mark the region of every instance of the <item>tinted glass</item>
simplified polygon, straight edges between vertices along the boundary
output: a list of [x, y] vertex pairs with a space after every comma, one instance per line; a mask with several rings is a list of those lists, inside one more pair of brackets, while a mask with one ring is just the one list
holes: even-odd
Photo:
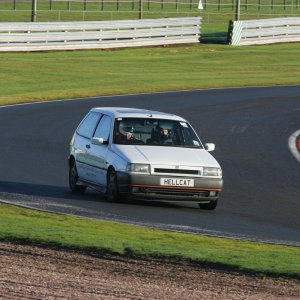
[[104, 115], [101, 119], [99, 123], [95, 132], [94, 137], [102, 138], [106, 141], [108, 141], [110, 133], [111, 125], [111, 120], [108, 116]]
[[100, 117], [100, 113], [90, 112], [82, 122], [77, 130], [77, 132], [78, 134], [88, 138], [91, 138], [93, 134], [97, 123]]
[[190, 147], [195, 148], [203, 148], [200, 141], [193, 130], [187, 122], [183, 122], [171, 120], [144, 118], [119, 118], [115, 120], [114, 137], [114, 143], [119, 144], [131, 144], [135, 145], [138, 144], [154, 146]]

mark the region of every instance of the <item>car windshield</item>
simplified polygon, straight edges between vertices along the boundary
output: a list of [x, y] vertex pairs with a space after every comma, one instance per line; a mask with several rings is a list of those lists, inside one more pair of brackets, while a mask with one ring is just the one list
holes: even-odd
[[143, 118], [118, 118], [115, 120], [114, 133], [114, 144], [138, 145], [161, 146], [180, 147], [203, 148], [201, 143], [194, 131], [187, 122], [181, 121], [161, 119]]

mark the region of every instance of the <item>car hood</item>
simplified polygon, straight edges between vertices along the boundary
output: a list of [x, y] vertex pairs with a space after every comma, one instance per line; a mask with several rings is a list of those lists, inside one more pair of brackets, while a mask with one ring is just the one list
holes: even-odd
[[193, 166], [199, 166], [220, 167], [218, 163], [214, 157], [204, 149], [185, 148], [173, 147], [166, 147], [135, 145], [119, 145], [113, 144], [112, 149], [116, 154], [124, 159], [128, 162], [135, 163], [142, 163], [154, 165], [170, 165]]

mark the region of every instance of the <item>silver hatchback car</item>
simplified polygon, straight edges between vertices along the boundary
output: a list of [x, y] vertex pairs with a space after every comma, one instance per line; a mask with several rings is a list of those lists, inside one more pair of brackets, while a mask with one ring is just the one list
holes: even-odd
[[112, 201], [119, 199], [123, 199], [128, 195], [144, 199], [153, 199], [167, 201], [181, 201], [198, 203], [200, 208], [212, 210], [216, 208], [219, 196], [223, 186], [222, 171], [220, 166], [214, 157], [208, 152], [214, 150], [214, 144], [203, 144], [189, 123], [181, 117], [155, 111], [127, 108], [93, 108], [79, 125], [74, 134], [70, 144], [69, 169], [69, 181], [70, 189], [75, 192], [84, 192], [87, 186], [106, 193], [108, 199]]

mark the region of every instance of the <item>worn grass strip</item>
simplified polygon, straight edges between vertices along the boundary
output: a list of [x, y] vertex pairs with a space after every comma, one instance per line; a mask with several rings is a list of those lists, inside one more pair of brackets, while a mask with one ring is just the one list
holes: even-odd
[[206, 236], [169, 232], [113, 222], [92, 220], [35, 211], [5, 204], [0, 204], [0, 240], [27, 241], [48, 245], [54, 245], [59, 247], [76, 248], [82, 250], [87, 249], [102, 253], [113, 253], [122, 255], [172, 258], [183, 259], [224, 266], [243, 271], [254, 272], [277, 275], [299, 277], [300, 271], [300, 248], [265, 244], [230, 239], [206, 237]]
[[107, 51], [83, 51], [28, 53], [0, 53], [0, 104], [18, 103], [22, 102], [92, 96], [189, 89], [236, 86], [300, 84], [300, 43], [285, 44], [261, 46], [234, 47], [223, 45], [210, 45], [206, 44], [183, 46], [122, 49]]

